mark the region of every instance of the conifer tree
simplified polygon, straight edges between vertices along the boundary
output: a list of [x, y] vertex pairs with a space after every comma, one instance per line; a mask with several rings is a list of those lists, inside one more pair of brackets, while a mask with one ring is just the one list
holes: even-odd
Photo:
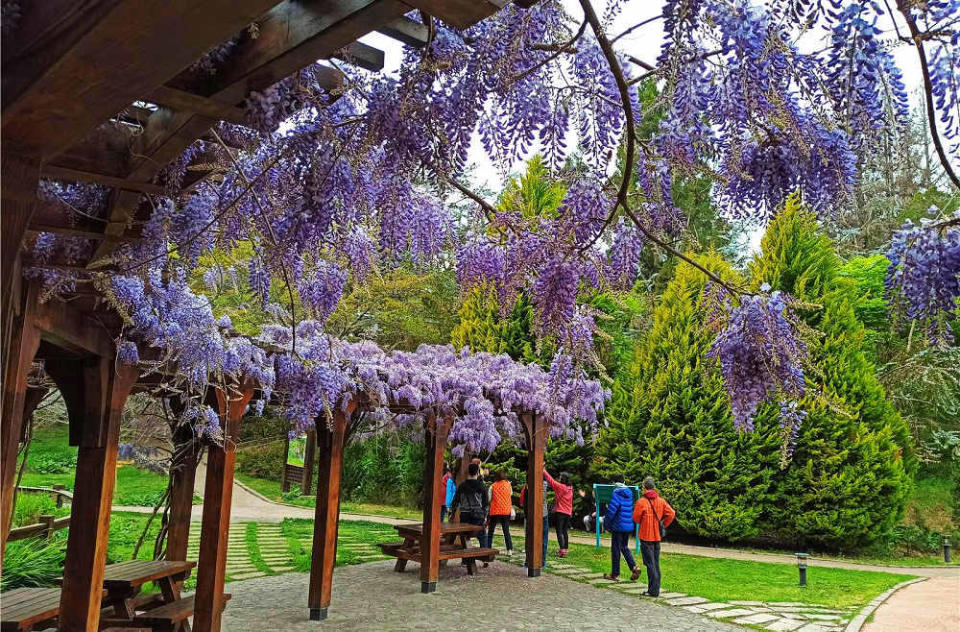
[[[710, 309], [704, 297], [705, 276], [688, 263], [679, 264], [655, 311], [653, 327], [637, 350], [631, 368], [618, 377], [608, 412], [609, 426], [601, 433], [595, 474], [601, 481], [615, 473], [623, 473], [630, 482], [640, 482], [644, 476], [653, 476], [678, 513], [678, 519], [685, 531], [732, 541], [759, 535], [762, 513], [773, 500], [769, 495], [769, 485], [777, 469], [779, 445], [777, 422], [769, 420], [757, 424], [755, 433], [740, 433], [733, 429], [729, 405], [724, 395], [723, 381], [715, 362], [704, 357], [714, 337], [707, 324]], [[738, 283], [737, 275], [718, 254], [696, 256], [698, 262], [725, 280]]]
[[855, 312], [856, 292], [854, 284], [838, 275], [839, 262], [832, 243], [822, 232], [813, 213], [802, 206], [794, 195], [771, 223], [762, 242], [762, 251], [751, 265], [752, 285], [769, 284], [773, 290], [782, 290], [809, 304], [797, 313], [817, 332], [809, 337], [810, 363], [807, 373], [808, 393], [799, 407], [807, 413], [797, 440], [796, 450], [789, 465], [777, 475], [773, 487], [777, 501], [771, 505], [766, 526], [781, 538], [838, 547], [861, 546], [885, 534], [901, 518], [909, 485], [909, 472], [913, 466], [907, 425], [889, 403], [864, 350], [864, 329]]

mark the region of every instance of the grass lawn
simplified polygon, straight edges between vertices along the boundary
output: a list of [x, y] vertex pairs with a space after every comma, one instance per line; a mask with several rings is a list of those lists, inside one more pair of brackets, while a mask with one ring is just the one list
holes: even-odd
[[[21, 485], [39, 487], [50, 487], [55, 484], [62, 484], [69, 490], [73, 490], [77, 448], [68, 445], [68, 428], [66, 424], [52, 424], [36, 429], [33, 436]], [[140, 469], [129, 463], [119, 462], [117, 470], [117, 480], [114, 495], [114, 504], [130, 506], [153, 506], [167, 487], [167, 476]]]
[[[361, 563], [357, 554], [341, 545], [345, 536], [361, 543], [366, 543], [374, 547], [376, 543], [398, 541], [397, 532], [389, 526], [377, 523], [341, 520], [339, 524], [338, 537], [339, 545], [337, 551], [336, 565], [341, 566]], [[293, 518], [285, 518], [281, 524], [281, 532], [288, 539], [293, 555], [294, 568], [299, 572], [309, 572], [311, 561], [311, 546], [303, 544], [311, 542], [314, 524], [312, 520]]]
[[[299, 506], [310, 507], [315, 507], [315, 496], [308, 496], [296, 495], [291, 492], [285, 495], [281, 491], [281, 486], [280, 482], [260, 478], [237, 472], [235, 476], [237, 480], [271, 500]], [[418, 509], [400, 506], [346, 501], [341, 501], [341, 512], [345, 513], [367, 515], [376, 515], [402, 519], [418, 520], [422, 518], [422, 512]]]
[[[677, 554], [666, 554], [661, 557], [664, 591], [679, 592], [702, 597], [715, 601], [750, 600], [770, 602], [802, 602], [834, 607], [858, 606], [865, 604], [884, 591], [911, 577], [878, 572], [814, 567], [808, 568], [808, 585], [805, 589], [798, 586], [798, 571], [795, 565], [719, 559]], [[595, 572], [610, 572], [610, 547], [598, 549], [593, 546], [572, 544], [569, 555], [562, 562], [588, 568]], [[551, 541], [548, 563], [555, 560], [555, 542]], [[494, 546], [503, 548], [502, 538], [495, 538]], [[622, 573], [625, 577], [627, 572], [621, 560]], [[514, 544], [517, 550], [522, 550], [522, 545]], [[645, 581], [645, 570], [640, 582]]]

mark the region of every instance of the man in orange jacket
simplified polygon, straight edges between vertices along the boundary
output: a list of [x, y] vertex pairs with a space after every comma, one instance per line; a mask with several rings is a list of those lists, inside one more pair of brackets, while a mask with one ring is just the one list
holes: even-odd
[[675, 517], [675, 511], [666, 500], [659, 497], [653, 477], [646, 477], [643, 482], [644, 493], [634, 506], [633, 515], [633, 521], [639, 525], [639, 538], [641, 542], [641, 551], [643, 563], [646, 568], [648, 576], [646, 596], [659, 597], [661, 576], [659, 561], [660, 553], [661, 525], [665, 528], [671, 524]]

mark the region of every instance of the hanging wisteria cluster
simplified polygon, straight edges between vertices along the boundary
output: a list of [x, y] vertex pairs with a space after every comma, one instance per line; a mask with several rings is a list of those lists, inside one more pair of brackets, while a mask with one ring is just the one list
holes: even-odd
[[[251, 97], [247, 107], [248, 126], [219, 124], [212, 137], [191, 147], [159, 176], [172, 195], [148, 200], [155, 209], [142, 229], [143, 238], [111, 257], [122, 273], [106, 285], [132, 323], [124, 334], [154, 348], [193, 384], [220, 374], [235, 361], [270, 384], [272, 370], [286, 387], [292, 419], [313, 419], [319, 410], [308, 389], [324, 394], [319, 401], [335, 402], [349, 377], [323, 368], [320, 358], [335, 352], [336, 344], [324, 343], [321, 328], [352, 279], [360, 283], [375, 268], [407, 261], [422, 267], [456, 252], [457, 277], [464, 289], [489, 283], [506, 310], [523, 291], [532, 298], [538, 332], [555, 336], [576, 360], [589, 343], [593, 320], [577, 303], [582, 290], [611, 284], [629, 286], [636, 277], [641, 246], [669, 248], [686, 223], [671, 194], [673, 174], [712, 173], [715, 199], [733, 216], [763, 219], [794, 190], [821, 213], [832, 213], [853, 192], [859, 159], [886, 134], [895, 134], [907, 116], [904, 86], [880, 26], [882, 19], [908, 28], [908, 40], [922, 57], [934, 139], [941, 131], [956, 152], [958, 113], [957, 18], [960, 0], [897, 3], [896, 15], [874, 0], [665, 0], [661, 20], [650, 20], [645, 28], [663, 28], [663, 47], [657, 60], [636, 60], [608, 29], [628, 2], [613, 0], [599, 18], [590, 0], [581, 0], [582, 17], [568, 15], [559, 0], [542, 0], [526, 10], [514, 4], [464, 32], [434, 20], [425, 49], [405, 48], [399, 72], [389, 75], [344, 69], [343, 88], [326, 91], [333, 68], [317, 63]], [[784, 315], [784, 299], [775, 294], [736, 301], [716, 348], [733, 399], [737, 424], [747, 428], [758, 403], [802, 391], [798, 361], [802, 351]], [[284, 288], [291, 311], [277, 324], [296, 346], [285, 360], [266, 361], [251, 348], [230, 357], [234, 338], [226, 335], [206, 302], [191, 294], [185, 280], [205, 252], [253, 245], [245, 276], [264, 307], [273, 289]], [[470, 144], [476, 136], [493, 163], [507, 173], [518, 159], [539, 151], [554, 169], [575, 156], [578, 167], [556, 216], [532, 218], [499, 211], [464, 184]], [[890, 283], [923, 304], [911, 310], [925, 319], [949, 307], [946, 297], [957, 277], [935, 276], [945, 286], [919, 292], [904, 272]], [[640, 143], [634, 127], [646, 118], [637, 93], [645, 78], [657, 82], [667, 109], [658, 130]], [[202, 155], [219, 159], [222, 177], [182, 192], [177, 189], [191, 161]], [[476, 202], [476, 212], [461, 242], [446, 201], [454, 190]], [[917, 234], [903, 239], [902, 271], [930, 258], [934, 239]], [[206, 73], [254, 39], [250, 32], [211, 52]], [[470, 417], [487, 421], [499, 404], [483, 397], [459, 402]], [[479, 421], [458, 431], [462, 441], [486, 445], [490, 423]], [[60, 241], [42, 237], [37, 243], [36, 261], [46, 265]], [[822, 49], [798, 44], [807, 33], [820, 33]], [[759, 332], [776, 333], [776, 344], [762, 343]]]
[[283, 405], [294, 431], [306, 431], [321, 417], [329, 418], [332, 410], [356, 399], [364, 409], [388, 414], [391, 408], [455, 417], [450, 436], [458, 454], [465, 448], [472, 452], [493, 451], [504, 435], [521, 441], [523, 432], [517, 414], [531, 411], [547, 421], [551, 436], [571, 438], [581, 443], [597, 430], [598, 418], [610, 393], [561, 355], [548, 372], [535, 364], [523, 365], [504, 355], [458, 351], [451, 346], [421, 345], [415, 352], [385, 352], [371, 342], [350, 343], [324, 334], [321, 323], [305, 320], [298, 325], [294, 342], [294, 332], [284, 327], [266, 327], [258, 342], [271, 348], [276, 372], [275, 393]]
[[934, 206], [931, 210], [932, 219], [923, 219], [918, 225], [908, 220], [895, 234], [887, 254], [890, 264], [885, 282], [887, 292], [895, 313], [911, 324], [916, 323], [926, 330], [929, 339], [935, 343], [952, 343], [954, 339], [952, 327], [960, 312], [960, 217], [960, 210], [951, 217], [937, 217], [938, 211]]
[[[792, 400], [802, 397], [805, 391], [804, 373], [800, 365], [807, 353], [804, 343], [798, 339], [789, 318], [789, 309], [783, 294], [778, 291], [766, 294], [771, 289], [766, 285], [762, 288], [763, 294], [742, 296], [737, 305], [727, 306], [728, 317], [706, 355], [718, 359], [731, 401], [734, 426], [739, 430], [753, 431], [754, 416], [761, 404], [785, 397]], [[793, 434], [793, 427], [800, 422], [790, 405], [785, 403], [781, 405], [781, 424]]]

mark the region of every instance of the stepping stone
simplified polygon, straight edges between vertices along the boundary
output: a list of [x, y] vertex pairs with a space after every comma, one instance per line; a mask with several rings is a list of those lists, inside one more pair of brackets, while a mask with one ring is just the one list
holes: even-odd
[[551, 567], [551, 571], [557, 574], [568, 576], [582, 575], [584, 572], [582, 569], [576, 568], [571, 568], [563, 569], [555, 568]]
[[816, 621], [823, 621], [827, 622], [832, 621], [842, 621], [843, 617], [837, 615], [831, 614], [822, 614], [808, 613], [805, 615], [809, 620]]
[[825, 625], [817, 623], [808, 623], [802, 627], [797, 629], [797, 632], [826, 632], [832, 628], [832, 626]]
[[730, 604], [724, 603], [708, 602], [690, 606], [688, 606], [687, 609], [693, 611], [693, 609], [700, 613], [723, 609], [726, 608], [730, 608]]
[[792, 619], [780, 619], [765, 625], [769, 629], [775, 632], [790, 632], [804, 625], [804, 621], [800, 621]]
[[741, 606], [759, 606], [764, 605], [763, 602], [757, 601], [731, 601], [730, 603], [734, 605]]
[[236, 581], [248, 579], [265, 576], [265, 573], [261, 572], [251, 572], [249, 573], [235, 574], [231, 574], [231, 578]]
[[660, 599], [674, 599], [688, 596], [683, 593], [667, 592], [663, 592], [657, 597]]
[[670, 605], [674, 606], [678, 606], [693, 605], [702, 603], [706, 603], [710, 600], [700, 597], [683, 597], [681, 598], [670, 599], [666, 602]]
[[752, 610], [741, 608], [732, 608], [734, 609], [722, 610], [716, 610], [703, 613], [707, 616], [714, 618], [728, 618], [745, 616], [755, 614]]
[[274, 572], [281, 573], [291, 572], [291, 571], [295, 570], [294, 567], [287, 566], [285, 567], [276, 567], [272, 569]]
[[617, 582], [613, 580], [604, 579], [603, 577], [598, 579], [591, 579], [588, 583], [592, 585], [605, 585], [616, 584]]
[[743, 624], [747, 624], [762, 625], [780, 618], [775, 615], [761, 613], [734, 619], [734, 623]]
[[765, 605], [771, 606], [786, 607], [794, 607], [807, 606], [809, 605], [801, 602], [770, 602]]
[[567, 564], [559, 563], [555, 563], [554, 562], [553, 567], [557, 569], [562, 569], [577, 568], [577, 567]]
[[591, 579], [602, 578], [604, 574], [602, 573], [587, 573], [579, 576], [580, 579]]
[[627, 594], [636, 595], [640, 594], [646, 590], [646, 585], [630, 584], [619, 584], [613, 588]]

